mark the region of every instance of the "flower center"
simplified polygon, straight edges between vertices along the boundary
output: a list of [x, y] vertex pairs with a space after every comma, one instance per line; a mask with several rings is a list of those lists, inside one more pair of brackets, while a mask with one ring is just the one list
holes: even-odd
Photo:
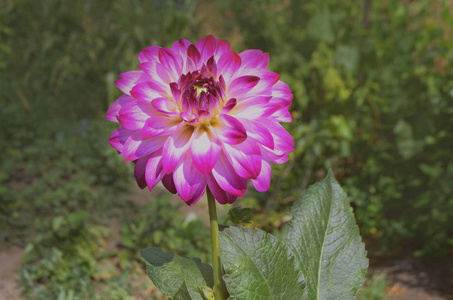
[[182, 93], [182, 97], [181, 102], [183, 111], [197, 114], [199, 110], [210, 113], [211, 115], [219, 113], [224, 104], [225, 91], [223, 85], [207, 72], [203, 72], [203, 70], [197, 70], [199, 71], [189, 72], [181, 76], [178, 81], [178, 85]]
[[204, 92], [208, 92], [208, 90], [206, 86], [201, 86], [195, 85], [194, 87], [196, 90], [196, 97], [198, 98], [201, 93]]

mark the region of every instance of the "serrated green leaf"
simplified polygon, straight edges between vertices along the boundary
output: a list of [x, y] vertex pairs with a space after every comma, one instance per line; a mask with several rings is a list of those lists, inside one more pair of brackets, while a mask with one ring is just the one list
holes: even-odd
[[252, 208], [241, 208], [241, 206], [230, 209], [228, 212], [228, 218], [224, 221], [225, 224], [228, 220], [235, 224], [244, 223], [253, 223], [251, 220], [246, 218], [247, 215], [252, 212]]
[[249, 300], [262, 299], [302, 299], [304, 287], [303, 275], [295, 269], [294, 259], [288, 250], [286, 245], [273, 236], [258, 229], [254, 229], [230, 227], [220, 232], [221, 259], [225, 272], [224, 280], [231, 296], [236, 299], [245, 299]]
[[184, 281], [180, 288], [177, 292], [173, 297], [174, 300], [183, 300], [192, 299], [192, 297], [191, 297], [186, 284]]
[[146, 264], [147, 274], [159, 290], [174, 299], [195, 299], [204, 300], [198, 288], [207, 286], [213, 288], [213, 277], [212, 268], [210, 265], [203, 263], [197, 258], [192, 259], [176, 255], [170, 252], [163, 252], [158, 248], [141, 249], [140, 254]]
[[353, 299], [358, 290], [364, 282], [368, 262], [364, 245], [361, 240], [351, 207], [344, 193], [330, 171], [326, 178], [321, 182], [310, 187], [293, 206], [291, 212], [293, 219], [288, 226], [286, 242], [295, 256], [296, 263], [305, 276], [306, 284], [306, 294], [304, 299]]

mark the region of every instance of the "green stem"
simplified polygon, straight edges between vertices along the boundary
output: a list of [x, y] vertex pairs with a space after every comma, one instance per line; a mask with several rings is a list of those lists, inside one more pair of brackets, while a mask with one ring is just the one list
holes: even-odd
[[218, 224], [215, 199], [208, 187], [206, 190], [209, 210], [211, 233], [212, 260], [213, 265], [214, 281], [214, 291], [216, 300], [225, 300], [224, 287], [223, 288], [222, 271], [220, 261], [219, 235]]

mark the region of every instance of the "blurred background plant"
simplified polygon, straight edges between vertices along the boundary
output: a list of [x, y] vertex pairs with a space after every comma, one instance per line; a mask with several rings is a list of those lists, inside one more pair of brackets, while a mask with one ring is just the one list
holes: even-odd
[[[106, 141], [115, 126], [103, 118], [106, 108], [121, 94], [112, 83], [120, 73], [137, 67], [137, 52], [149, 45], [169, 46], [180, 37], [195, 41], [208, 34], [229, 40], [237, 51], [255, 47], [271, 54], [270, 68], [280, 74], [293, 90], [292, 123], [286, 126], [295, 139], [296, 149], [287, 164], [274, 166], [271, 190], [266, 193], [251, 192], [239, 203], [254, 210], [249, 216], [255, 225], [276, 232], [290, 219], [289, 207], [305, 188], [324, 177], [326, 168], [331, 168], [349, 195], [372, 261], [390, 257], [415, 256], [432, 260], [453, 255], [453, 155], [453, 46], [452, 1], [432, 0], [400, 1], [333, 1], [262, 0], [249, 2], [193, 0], [105, 0], [57, 1], [2, 0], [0, 4], [0, 88], [2, 95], [0, 143], [0, 244], [25, 248], [20, 273], [24, 294], [31, 299], [119, 299], [159, 297], [150, 286], [137, 255], [137, 249], [154, 246], [207, 260], [209, 251], [202, 206], [192, 211], [199, 214], [181, 214], [171, 199], [157, 193], [150, 202], [132, 200], [141, 197], [133, 183], [132, 166], [124, 163]], [[378, 277], [374, 295], [386, 288]]]

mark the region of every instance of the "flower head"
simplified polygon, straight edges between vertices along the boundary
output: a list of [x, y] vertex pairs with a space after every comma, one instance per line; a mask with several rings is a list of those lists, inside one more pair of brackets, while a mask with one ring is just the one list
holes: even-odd
[[175, 42], [171, 48], [152, 46], [144, 49], [138, 56], [140, 70], [123, 73], [115, 83], [124, 94], [113, 103], [106, 115], [107, 120], [120, 123], [119, 128], [111, 135], [109, 142], [126, 160], [135, 162], [135, 175], [138, 185], [142, 188], [148, 186], [151, 190], [160, 180], [171, 193], [177, 193], [190, 206], [201, 197], [208, 186], [217, 201], [223, 204], [234, 202], [237, 197], [244, 194], [249, 178], [257, 191], [266, 191], [270, 187], [271, 163], [283, 163], [287, 161], [287, 154], [295, 149], [292, 138], [278, 122], [291, 122], [291, 117], [288, 111], [292, 98], [292, 93], [288, 86], [279, 79], [279, 75], [267, 69], [269, 55], [259, 50], [249, 50], [239, 53], [231, 50], [228, 42], [208, 36], [194, 44], [184, 39]]

